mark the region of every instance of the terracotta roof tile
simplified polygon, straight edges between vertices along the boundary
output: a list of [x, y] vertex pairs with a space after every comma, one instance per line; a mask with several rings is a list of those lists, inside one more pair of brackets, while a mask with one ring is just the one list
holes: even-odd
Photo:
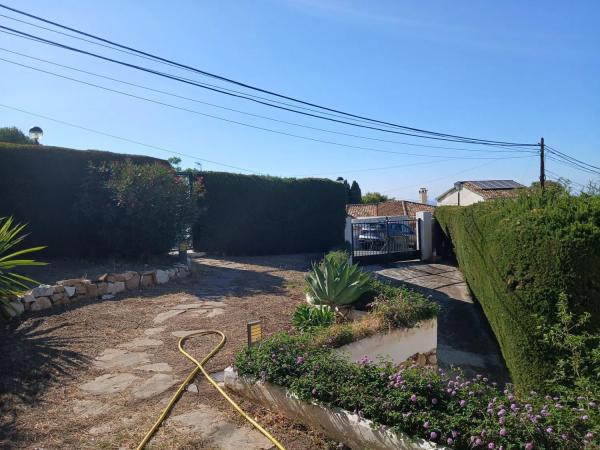
[[408, 216], [414, 218], [419, 211], [434, 211], [435, 207], [431, 205], [403, 200], [390, 200], [385, 202], [365, 204], [350, 204], [346, 205], [346, 210], [348, 215], [355, 218], [360, 217], [387, 216]]

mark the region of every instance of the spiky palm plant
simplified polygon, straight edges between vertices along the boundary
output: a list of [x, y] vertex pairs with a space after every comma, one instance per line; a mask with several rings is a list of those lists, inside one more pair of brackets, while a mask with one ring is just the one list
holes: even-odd
[[310, 295], [316, 304], [327, 305], [343, 317], [345, 317], [344, 310], [347, 310], [350, 305], [356, 301], [366, 292], [370, 290], [370, 281], [371, 277], [366, 273], [361, 271], [358, 266], [350, 264], [346, 261], [337, 261], [332, 258], [325, 258], [319, 265], [315, 265], [309, 273], [306, 278], [308, 290]]
[[14, 224], [12, 216], [8, 218], [0, 218], [0, 316], [9, 317], [14, 315], [15, 311], [7, 297], [17, 295], [23, 291], [29, 289], [27, 283], [35, 284], [35, 281], [27, 277], [14, 272], [12, 270], [19, 267], [46, 265], [45, 263], [29, 259], [21, 259], [22, 255], [38, 251], [46, 247], [41, 246], [13, 251], [9, 251], [23, 241], [27, 235], [22, 233], [26, 226], [23, 224]]

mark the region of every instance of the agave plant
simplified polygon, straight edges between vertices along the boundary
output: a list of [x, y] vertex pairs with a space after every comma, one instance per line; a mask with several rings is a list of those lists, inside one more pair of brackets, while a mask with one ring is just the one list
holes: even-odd
[[366, 292], [370, 290], [370, 283], [371, 277], [366, 273], [361, 271], [358, 266], [350, 264], [346, 261], [337, 261], [331, 258], [326, 258], [318, 265], [314, 265], [312, 269], [306, 277], [306, 283], [309, 295], [311, 296], [315, 304], [326, 305], [330, 307], [337, 312], [344, 316], [343, 311], [348, 309], [349, 306], [356, 301]]
[[8, 252], [22, 242], [27, 235], [21, 234], [25, 227], [25, 224], [14, 224], [12, 218], [0, 218], [0, 316], [10, 317], [16, 313], [15, 309], [10, 305], [9, 296], [17, 295], [23, 291], [29, 289], [27, 283], [35, 284], [35, 281], [27, 277], [14, 272], [12, 270], [19, 267], [45, 265], [46, 263], [36, 261], [28, 259], [21, 259], [22, 255], [38, 251], [46, 247], [42, 246], [24, 249]]

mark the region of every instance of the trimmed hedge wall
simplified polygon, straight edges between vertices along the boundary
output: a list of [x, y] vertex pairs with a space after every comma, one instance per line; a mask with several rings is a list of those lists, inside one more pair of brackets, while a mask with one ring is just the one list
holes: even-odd
[[234, 255], [254, 255], [322, 251], [343, 243], [344, 235], [346, 192], [343, 185], [329, 180], [282, 178], [214, 172], [202, 172], [205, 194], [202, 201], [203, 213], [193, 230], [194, 246], [195, 250]]
[[451, 237], [459, 264], [469, 286], [480, 303], [495, 333], [516, 386], [521, 390], [542, 388], [543, 382], [553, 370], [553, 355], [545, 354], [537, 337], [535, 315], [540, 315], [548, 321], [556, 311], [555, 305], [561, 292], [568, 294], [571, 310], [580, 313], [587, 310], [592, 316], [590, 323], [597, 331], [600, 325], [600, 197], [582, 195], [576, 198], [558, 190], [550, 190], [543, 195], [539, 192], [523, 194], [516, 200], [502, 200], [480, 203], [466, 207], [439, 207], [434, 214], [445, 233]]
[[78, 150], [38, 145], [21, 145], [0, 142], [0, 217], [13, 216], [17, 222], [29, 224], [27, 228], [29, 235], [25, 242], [26, 246], [47, 245], [44, 255], [77, 256], [82, 255], [80, 243], [83, 230], [78, 229], [73, 218], [73, 208], [82, 185], [87, 174], [90, 163], [97, 164], [104, 162], [130, 160], [136, 163], [168, 163], [159, 159], [143, 156], [129, 155], [92, 150]]

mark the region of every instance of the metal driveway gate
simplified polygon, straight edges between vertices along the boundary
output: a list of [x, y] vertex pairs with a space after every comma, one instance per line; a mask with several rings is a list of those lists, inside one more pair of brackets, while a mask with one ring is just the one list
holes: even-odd
[[352, 255], [355, 262], [365, 264], [416, 259], [420, 258], [420, 245], [419, 240], [421, 223], [419, 219], [390, 219], [386, 217], [380, 220], [372, 219], [365, 221], [360, 220], [352, 221]]

